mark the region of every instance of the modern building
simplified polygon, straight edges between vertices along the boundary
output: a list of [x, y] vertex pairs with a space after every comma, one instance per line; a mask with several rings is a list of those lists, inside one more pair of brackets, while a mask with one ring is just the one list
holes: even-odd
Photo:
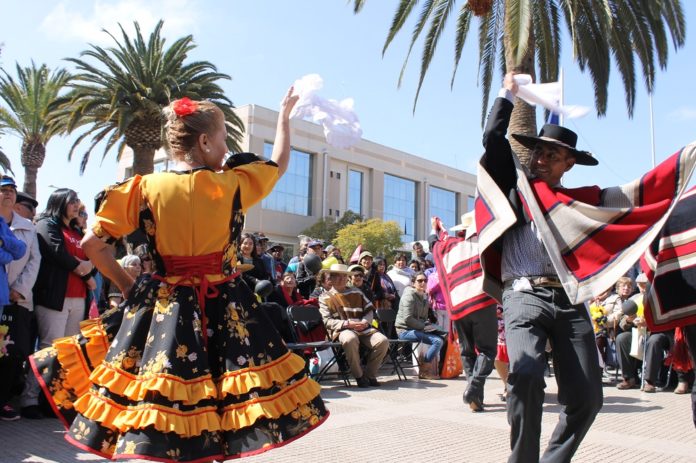
[[[327, 143], [321, 125], [294, 118], [291, 122], [292, 153], [288, 169], [271, 194], [260, 203], [249, 210], [246, 219], [246, 229], [253, 232], [262, 231], [272, 240], [296, 247], [299, 233], [323, 217], [339, 218], [346, 210], [352, 210], [367, 218], [379, 218], [396, 221], [402, 229], [404, 243], [427, 238], [430, 228], [430, 217], [437, 214], [448, 227], [457, 224], [461, 214], [473, 208], [476, 179], [472, 174], [363, 139], [349, 149], [337, 149]], [[245, 125], [245, 134], [241, 145], [243, 150], [270, 156], [272, 149], [278, 112], [256, 105], [246, 105], [236, 110]], [[118, 163], [119, 178], [126, 178], [131, 175], [132, 153], [126, 150]], [[161, 149], [155, 156], [155, 171], [167, 170], [170, 162]]]

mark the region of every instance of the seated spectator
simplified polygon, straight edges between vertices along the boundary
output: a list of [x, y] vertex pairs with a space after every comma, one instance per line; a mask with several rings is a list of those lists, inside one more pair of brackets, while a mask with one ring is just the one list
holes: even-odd
[[[332, 340], [338, 340], [342, 345], [352, 374], [361, 388], [381, 386], [376, 378], [377, 372], [387, 353], [389, 346], [389, 341], [381, 332], [372, 326], [373, 316], [373, 306], [363, 293], [355, 288], [347, 286], [349, 272], [347, 266], [340, 264], [334, 264], [329, 270], [332, 288], [320, 297], [319, 304], [325, 326]], [[363, 370], [359, 349], [361, 345], [368, 350], [367, 363]]]
[[139, 245], [134, 249], [133, 254], [139, 257], [141, 263], [143, 275], [151, 275], [154, 271], [154, 264], [152, 255], [149, 249], [149, 245], [145, 243]]
[[600, 353], [602, 360], [606, 364], [607, 359], [608, 340], [607, 317], [607, 311], [604, 306], [604, 302], [611, 293], [611, 289], [608, 289], [603, 293], [593, 298], [589, 308], [594, 330], [597, 347]]
[[610, 295], [603, 304], [607, 314], [607, 325], [610, 329], [614, 329], [618, 326], [620, 321], [623, 316], [622, 309], [623, 302], [630, 298], [633, 292], [633, 280], [630, 278], [625, 276], [618, 279], [615, 286], [615, 294]]
[[349, 277], [349, 281], [348, 285], [361, 290], [367, 299], [371, 301], [374, 297], [372, 292], [369, 288], [365, 279], [365, 271], [364, 267], [358, 264], [353, 264], [348, 269], [350, 273]]
[[403, 253], [398, 253], [395, 259], [393, 268], [387, 272], [397, 290], [399, 297], [403, 296], [404, 289], [411, 285], [411, 279], [414, 273], [411, 269], [407, 267], [407, 256]]
[[[437, 357], [445, 345], [443, 334], [447, 334], [443, 328], [431, 323], [428, 319], [428, 313], [429, 305], [426, 290], [427, 278], [422, 271], [412, 277], [413, 286], [406, 288], [400, 302], [395, 325], [399, 339], [415, 342], [421, 342], [430, 346], [419, 364], [419, 378], [426, 379], [439, 379]], [[444, 359], [444, 350], [442, 356]]]
[[[290, 327], [288, 321], [286, 311], [289, 306], [304, 305], [308, 303], [298, 291], [295, 274], [291, 272], [285, 272], [282, 276], [280, 284], [275, 287], [267, 299], [268, 304], [263, 305], [267, 314], [278, 331], [286, 342], [294, 342], [294, 337], [290, 331]], [[322, 338], [312, 340], [322, 340]]]
[[[142, 273], [142, 266], [140, 258], [136, 255], [132, 254], [128, 254], [117, 261], [121, 266], [133, 279], [137, 279]], [[108, 294], [109, 306], [113, 308], [118, 306], [123, 300], [123, 295], [119, 289], [115, 284], [111, 283]]]
[[237, 260], [238, 264], [252, 265], [252, 268], [242, 273], [242, 278], [253, 292], [257, 283], [262, 280], [271, 280], [270, 276], [267, 271], [263, 262], [259, 257], [257, 253], [256, 240], [252, 234], [248, 233], [242, 233], [241, 240]]
[[380, 290], [376, 294], [373, 304], [376, 309], [383, 308], [389, 308], [394, 310], [398, 310], [399, 305], [399, 296], [396, 287], [394, 283], [387, 273], [386, 268], [386, 260], [382, 257], [378, 257], [374, 262], [374, 268], [377, 281]]
[[440, 286], [439, 276], [437, 271], [429, 271], [435, 269], [430, 269], [424, 272], [428, 280], [426, 288], [431, 308], [435, 316], [437, 325], [448, 329], [450, 325], [450, 319], [441, 285]]
[[316, 277], [316, 284], [315, 288], [310, 295], [310, 299], [318, 299], [323, 293], [331, 289], [331, 282], [329, 273], [327, 269], [323, 269], [319, 271]]

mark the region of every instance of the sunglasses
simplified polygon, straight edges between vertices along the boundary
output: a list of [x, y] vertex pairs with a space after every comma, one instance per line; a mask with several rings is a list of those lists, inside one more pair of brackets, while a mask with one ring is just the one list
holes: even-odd
[[416, 279], [415, 282], [418, 283], [423, 283], [427, 281], [427, 279]]

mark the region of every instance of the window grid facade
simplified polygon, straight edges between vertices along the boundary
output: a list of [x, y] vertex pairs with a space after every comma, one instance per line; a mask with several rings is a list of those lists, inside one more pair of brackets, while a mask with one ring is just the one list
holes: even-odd
[[[275, 186], [271, 193], [262, 201], [262, 208], [293, 214], [307, 216], [311, 216], [311, 186], [312, 158], [311, 154], [291, 148], [288, 169]], [[266, 142], [264, 146], [264, 157], [271, 158], [273, 144]]]
[[430, 186], [429, 193], [429, 198], [430, 210], [429, 217], [435, 216], [439, 217], [447, 228], [454, 226], [458, 223], [456, 193], [451, 191], [432, 186]]
[[410, 180], [386, 174], [384, 176], [384, 212], [383, 219], [386, 221], [394, 221], [398, 223], [402, 231], [401, 240], [405, 243], [414, 241], [416, 236], [416, 183]]
[[362, 205], [363, 193], [363, 173], [355, 170], [349, 170], [348, 183], [348, 209], [358, 214], [363, 215]]

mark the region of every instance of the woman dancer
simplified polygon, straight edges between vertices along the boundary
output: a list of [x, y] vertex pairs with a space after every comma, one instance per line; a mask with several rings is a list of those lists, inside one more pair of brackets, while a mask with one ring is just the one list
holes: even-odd
[[[237, 251], [245, 211], [268, 194], [287, 167], [289, 154], [289, 114], [297, 100], [290, 89], [283, 99], [271, 162], [247, 153], [232, 156], [225, 162], [227, 134], [223, 114], [213, 103], [180, 99], [165, 109], [168, 152], [176, 163], [176, 171], [136, 177], [105, 192], [97, 213], [96, 222], [83, 241], [84, 250], [98, 268], [121, 289], [125, 299], [120, 307], [82, 325], [82, 336], [66, 338], [34, 356], [34, 367], [61, 418], [71, 422], [67, 439], [79, 447], [109, 458], [142, 458], [159, 461], [200, 462], [223, 460], [259, 453], [287, 443], [319, 425], [328, 414], [319, 395], [320, 386], [305, 376], [303, 359], [288, 350], [235, 268]], [[146, 232], [157, 271], [134, 281], [112, 257], [107, 244], [139, 227]]]

